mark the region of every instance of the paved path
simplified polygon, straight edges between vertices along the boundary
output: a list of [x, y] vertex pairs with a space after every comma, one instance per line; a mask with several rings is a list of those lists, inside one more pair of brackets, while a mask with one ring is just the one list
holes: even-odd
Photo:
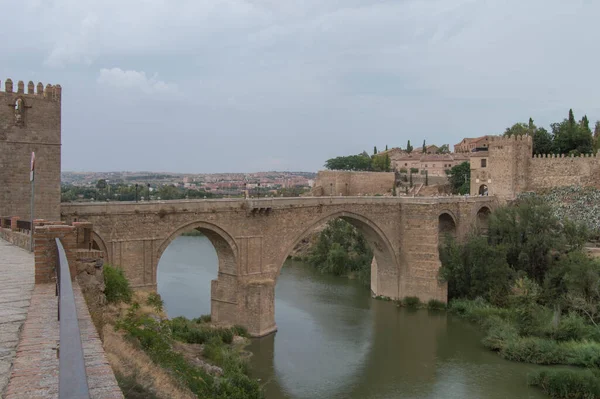
[[0, 239], [0, 399], [8, 383], [19, 340], [20, 331], [26, 319], [34, 285], [34, 259], [33, 254], [29, 252]]

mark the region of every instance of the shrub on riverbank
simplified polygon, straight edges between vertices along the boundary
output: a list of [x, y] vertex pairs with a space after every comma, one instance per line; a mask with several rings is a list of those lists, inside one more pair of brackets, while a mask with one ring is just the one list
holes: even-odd
[[432, 299], [427, 302], [427, 308], [431, 310], [445, 310], [447, 306], [446, 303], [443, 302], [435, 299]]
[[104, 275], [105, 291], [105, 295], [108, 302], [113, 303], [121, 301], [128, 303], [131, 299], [132, 295], [132, 291], [129, 285], [129, 282], [125, 276], [122, 269], [114, 267], [106, 264], [103, 269]]
[[[163, 320], [159, 317], [144, 313], [138, 303], [134, 302], [117, 321], [116, 328], [124, 332], [131, 340], [139, 345], [155, 364], [168, 371], [187, 387], [195, 396], [221, 399], [260, 399], [264, 397], [259, 384], [247, 375], [247, 364], [238, 347], [231, 345], [234, 337], [234, 329], [216, 328], [207, 324], [199, 323], [180, 317], [170, 320]], [[175, 340], [190, 344], [196, 344], [203, 343], [202, 356], [214, 363], [222, 369], [222, 373], [213, 374], [187, 360], [185, 354], [175, 350]]]
[[600, 397], [600, 376], [597, 370], [548, 370], [538, 371], [529, 376], [529, 385], [541, 387], [540, 388], [546, 393], [553, 398], [576, 399], [596, 399]]

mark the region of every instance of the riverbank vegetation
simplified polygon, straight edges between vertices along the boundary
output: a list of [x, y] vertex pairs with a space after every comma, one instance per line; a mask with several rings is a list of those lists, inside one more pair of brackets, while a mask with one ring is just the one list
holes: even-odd
[[370, 286], [370, 276], [373, 253], [363, 235], [350, 223], [342, 219], [336, 219], [328, 222], [324, 229], [319, 232], [308, 244], [307, 248], [302, 254], [298, 254], [295, 258], [308, 263], [321, 272], [340, 276], [344, 276], [358, 279], [364, 286]]
[[441, 278], [448, 283], [448, 293], [451, 300], [450, 311], [479, 324], [486, 333], [483, 345], [509, 360], [538, 364], [574, 366], [580, 369], [557, 369], [550, 371], [541, 371], [530, 376], [530, 383], [538, 386], [553, 397], [566, 398], [600, 398], [600, 326], [600, 261], [589, 256], [583, 249], [590, 232], [586, 227], [566, 219], [560, 220], [549, 203], [538, 197], [520, 198], [515, 204], [497, 210], [490, 216], [488, 236], [474, 234], [460, 243], [448, 236], [440, 248]]
[[247, 357], [244, 347], [248, 342], [248, 334], [243, 327], [222, 328], [211, 324], [210, 315], [191, 320], [181, 317], [169, 320], [164, 313], [162, 300], [157, 293], [132, 292], [120, 270], [106, 265], [105, 278], [108, 305], [100, 326], [107, 356], [126, 398], [199, 398], [262, 399], [264, 395], [258, 381], [249, 377]]

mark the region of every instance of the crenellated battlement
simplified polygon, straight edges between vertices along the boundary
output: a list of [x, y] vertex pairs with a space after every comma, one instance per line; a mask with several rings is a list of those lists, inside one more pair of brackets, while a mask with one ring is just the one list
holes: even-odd
[[490, 143], [490, 147], [493, 146], [497, 146], [514, 144], [522, 142], [528, 144], [532, 144], [532, 137], [524, 135], [513, 135], [508, 137], [504, 136], [490, 136], [489, 139]]
[[597, 154], [582, 154], [578, 156], [571, 155], [565, 154], [535, 154], [532, 159], [535, 160], [545, 160], [549, 159], [558, 160], [571, 160], [586, 158], [591, 159], [600, 158]]
[[[62, 95], [62, 89], [60, 85], [53, 85], [47, 84], [45, 87], [40, 81], [35, 86], [32, 80], [27, 83], [27, 90], [25, 93], [25, 85], [23, 81], [18, 81], [16, 87], [16, 92], [12, 79], [9, 78], [4, 81], [4, 93], [24, 96], [25, 98], [30, 97], [39, 99], [41, 98], [60, 102]], [[0, 93], [1, 89], [2, 85], [0, 81]]]

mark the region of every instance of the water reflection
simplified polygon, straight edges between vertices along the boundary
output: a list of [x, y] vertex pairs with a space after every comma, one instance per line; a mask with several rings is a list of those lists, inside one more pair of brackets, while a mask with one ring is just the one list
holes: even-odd
[[[408, 398], [428, 399], [441, 398], [459, 399], [544, 398], [542, 392], [526, 386], [526, 375], [534, 366], [505, 361], [481, 346], [481, 333], [471, 325], [442, 313], [398, 309], [393, 303], [373, 300], [366, 289], [354, 281], [320, 274], [310, 267], [289, 261], [284, 267], [276, 287], [275, 318], [279, 329], [276, 334], [253, 341], [249, 348], [254, 354], [252, 361], [253, 375], [264, 382], [268, 399], [324, 398], [375, 399]], [[160, 261], [158, 273], [158, 286], [170, 316], [196, 317], [210, 312], [210, 280], [217, 276], [217, 261], [214, 249], [208, 240], [202, 237], [179, 237], [168, 247]]]

